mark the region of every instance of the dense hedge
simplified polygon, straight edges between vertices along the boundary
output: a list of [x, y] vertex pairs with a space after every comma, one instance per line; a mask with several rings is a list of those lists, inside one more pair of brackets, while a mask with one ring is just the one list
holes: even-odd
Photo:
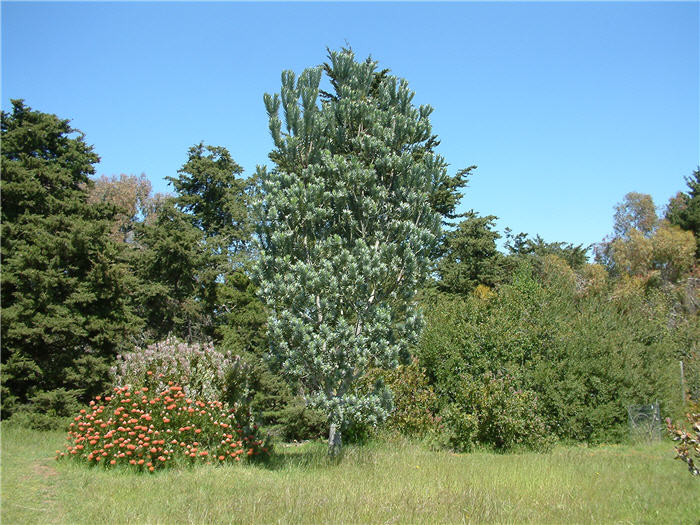
[[[679, 360], [684, 358], [691, 368], [697, 359], [689, 351], [698, 333], [697, 320], [692, 316], [679, 315], [677, 302], [672, 291], [650, 286], [642, 279], [626, 279], [614, 283], [586, 280], [558, 261], [552, 260], [538, 268], [524, 264], [516, 273], [511, 283], [500, 287], [496, 293], [465, 296], [431, 293], [424, 297], [426, 326], [416, 354], [438, 396], [440, 407], [454, 416], [455, 404], [464, 399], [464, 385], [479, 381], [485, 374], [506, 375], [521, 389], [537, 397], [537, 413], [553, 435], [560, 439], [592, 442], [619, 441], [628, 436], [627, 406], [660, 401], [664, 414], [677, 414], [681, 404], [680, 393]], [[464, 415], [477, 415], [479, 408], [474, 402], [462, 404]], [[498, 447], [498, 439], [474, 436], [477, 442], [483, 439]], [[521, 417], [530, 419], [531, 411], [524, 410]]]

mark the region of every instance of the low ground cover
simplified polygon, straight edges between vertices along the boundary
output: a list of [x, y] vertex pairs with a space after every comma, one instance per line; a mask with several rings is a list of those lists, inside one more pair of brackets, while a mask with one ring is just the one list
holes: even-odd
[[146, 474], [124, 468], [102, 469], [71, 462], [55, 462], [55, 450], [64, 445], [65, 433], [43, 432], [2, 425], [2, 497], [1, 518], [3, 523], [382, 523], [609, 523], [613, 522], [694, 523], [700, 513], [699, 480], [687, 473], [681, 461], [673, 461], [674, 451], [670, 441], [638, 446], [558, 447], [547, 453], [494, 454], [486, 451], [463, 454], [430, 451], [421, 445], [400, 441], [346, 447], [344, 458], [338, 463], [329, 462], [325, 443], [315, 442], [291, 446], [279, 445], [268, 464], [201, 465]]

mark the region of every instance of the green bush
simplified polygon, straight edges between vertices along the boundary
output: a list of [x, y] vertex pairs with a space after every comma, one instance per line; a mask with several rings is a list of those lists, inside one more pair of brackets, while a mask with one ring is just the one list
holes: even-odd
[[533, 392], [518, 388], [513, 376], [487, 373], [475, 380], [465, 378], [457, 400], [446, 407], [442, 413], [447, 440], [452, 449], [459, 451], [469, 451], [476, 445], [482, 445], [501, 451], [509, 450], [520, 447], [534, 449], [545, 449], [552, 443], [545, 423], [538, 410], [537, 396]]
[[14, 425], [40, 430], [65, 430], [69, 424], [71, 416], [80, 408], [77, 391], [60, 388], [47, 392], [38, 392], [29, 399], [29, 403], [21, 406], [8, 420]]
[[[560, 439], [595, 443], [625, 441], [628, 437], [627, 406], [660, 400], [663, 415], [677, 415], [680, 408], [678, 360], [683, 359], [689, 371], [694, 364], [687, 350], [698, 337], [697, 317], [681, 315], [675, 303], [673, 290], [655, 288], [640, 280], [599, 283], [593, 286], [584, 278], [587, 268], [578, 274], [551, 257], [537, 266], [524, 265], [515, 271], [512, 283], [500, 286], [493, 296], [425, 294], [423, 298], [426, 325], [415, 353], [437, 395], [440, 408], [456, 424], [464, 378], [476, 382], [488, 371], [500, 371], [513, 377], [522, 388], [538, 395], [538, 411], [551, 431]], [[466, 411], [460, 427], [472, 426]]]
[[406, 436], [422, 438], [436, 430], [435, 414], [438, 406], [437, 397], [418, 361], [414, 358], [409, 365], [401, 365], [393, 370], [371, 369], [361, 380], [360, 388], [370, 389], [378, 380], [382, 380], [392, 393], [393, 409], [390, 415], [383, 425], [387, 430], [394, 431]]

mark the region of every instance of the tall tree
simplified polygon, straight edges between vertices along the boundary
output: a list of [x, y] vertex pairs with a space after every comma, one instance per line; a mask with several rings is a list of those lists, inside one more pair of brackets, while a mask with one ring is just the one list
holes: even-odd
[[[297, 79], [292, 71], [283, 71], [281, 94], [264, 96], [275, 148], [270, 155], [275, 167], [270, 171], [259, 169], [262, 184], [259, 277], [262, 295], [269, 309], [268, 325], [271, 348], [286, 372], [306, 389], [308, 403], [324, 409], [329, 421], [329, 454], [340, 453], [342, 429], [352, 421], [376, 422], [387, 416], [389, 398], [381, 384], [369, 395], [356, 395], [352, 385], [370, 366], [393, 367], [419, 333], [420, 319], [414, 300], [417, 287], [424, 278], [441, 219], [429, 204], [430, 194], [447, 178], [445, 161], [425, 147], [432, 136], [429, 106], [414, 107], [407, 81], [379, 72], [374, 61], [357, 62], [351, 49], [328, 53], [334, 94], [319, 106], [318, 99], [322, 68], [307, 69]], [[284, 130], [278, 113], [283, 109]]]
[[687, 193], [680, 192], [670, 201], [666, 211], [666, 217], [671, 224], [678, 226], [682, 229], [693, 233], [696, 241], [696, 258], [700, 259], [700, 168], [695, 170], [691, 176], [685, 179], [689, 190]]
[[443, 254], [437, 264], [437, 269], [440, 279], [437, 287], [444, 291], [454, 293], [468, 294], [479, 284], [492, 287], [500, 281], [502, 270], [502, 256], [496, 246], [496, 241], [500, 236], [497, 232], [493, 231], [494, 221], [498, 218], [492, 215], [482, 217], [470, 210], [456, 228], [446, 233], [442, 245]]
[[240, 176], [244, 169], [235, 162], [226, 148], [201, 144], [189, 148], [187, 161], [179, 171], [177, 177], [166, 177], [174, 186], [176, 193], [176, 203], [179, 208], [190, 215], [194, 226], [200, 229], [212, 248], [223, 254], [245, 251], [249, 246], [253, 230], [253, 224], [249, 217], [250, 181]]
[[202, 298], [212, 293], [213, 276], [203, 280], [202, 275], [208, 275], [212, 272], [201, 241], [201, 231], [192, 225], [190, 218], [176, 207], [174, 198], [170, 197], [161, 203], [151, 220], [139, 224], [135, 230], [136, 252], [133, 258], [135, 272], [141, 282], [139, 293], [140, 312], [146, 323], [146, 340], [159, 340], [173, 334], [189, 341], [200, 341], [206, 339], [211, 330], [211, 320], [207, 317]]
[[616, 237], [627, 237], [632, 230], [636, 230], [646, 236], [650, 236], [653, 232], [658, 224], [658, 218], [655, 205], [650, 195], [635, 192], [631, 192], [625, 195], [622, 202], [616, 204], [615, 209], [613, 230]]
[[666, 219], [660, 220], [656, 214], [656, 208], [650, 195], [635, 193], [630, 193], [615, 207], [614, 226], [614, 234], [596, 247], [596, 258], [603, 263], [616, 275], [628, 275], [646, 277], [658, 276], [664, 281], [675, 282], [688, 273], [693, 266], [696, 241], [692, 232], [683, 230]]
[[[232, 334], [238, 333], [236, 319], [248, 319], [232, 311], [231, 297], [241, 298], [239, 291], [240, 283], [247, 280], [247, 270], [253, 226], [249, 211], [254, 181], [241, 177], [243, 170], [233, 159], [226, 148], [200, 143], [190, 148], [186, 161], [176, 176], [167, 178], [174, 186], [176, 193], [159, 204], [146, 221], [136, 229], [138, 255], [134, 264], [144, 284], [142, 309], [149, 323], [152, 338], [161, 338], [171, 333], [189, 340], [211, 339], [233, 341]], [[239, 326], [244, 333], [251, 327]], [[246, 298], [245, 305], [255, 309]], [[252, 323], [257, 330], [259, 321]]]
[[12, 113], [2, 112], [2, 304], [3, 342], [2, 405], [3, 417], [21, 407], [64, 406], [72, 400], [98, 394], [107, 378], [108, 364], [118, 351], [129, 343], [132, 334], [140, 330], [140, 323], [131, 310], [129, 295], [132, 281], [120, 249], [110, 235], [114, 221], [114, 209], [88, 202], [88, 192], [92, 183], [89, 178], [99, 158], [85, 141], [82, 133], [54, 115], [32, 110], [20, 100], [14, 100]]

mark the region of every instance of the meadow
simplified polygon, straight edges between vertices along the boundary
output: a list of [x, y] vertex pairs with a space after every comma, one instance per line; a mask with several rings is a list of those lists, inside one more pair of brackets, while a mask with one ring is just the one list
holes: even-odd
[[558, 446], [548, 453], [530, 452], [499, 454], [483, 451], [464, 454], [431, 451], [423, 445], [399, 439], [346, 447], [341, 461], [328, 460], [326, 443], [279, 444], [269, 463], [232, 465], [222, 467], [204, 466], [142, 474], [120, 469], [107, 470], [54, 460], [55, 451], [64, 446], [64, 433], [36, 431], [2, 424], [2, 493], [1, 520], [3, 524], [48, 523], [124, 524], [219, 523], [667, 523], [700, 523], [700, 480], [689, 475], [681, 461], [674, 461], [672, 443], [666, 440], [652, 444], [601, 446]]

